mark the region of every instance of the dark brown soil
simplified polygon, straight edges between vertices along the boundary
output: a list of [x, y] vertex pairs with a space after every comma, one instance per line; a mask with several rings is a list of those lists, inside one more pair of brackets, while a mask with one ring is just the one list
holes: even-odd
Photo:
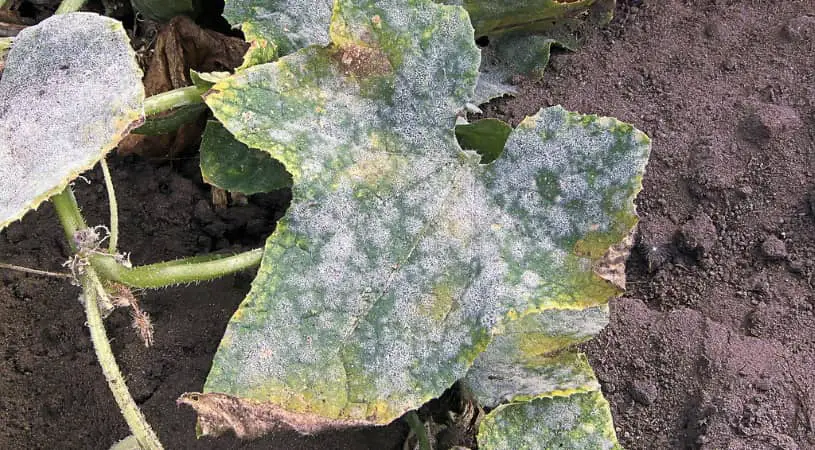
[[[543, 82], [524, 81], [518, 98], [494, 103], [489, 112], [516, 122], [543, 106], [560, 103], [569, 109], [615, 116], [636, 125], [654, 138], [653, 153], [639, 201], [640, 235], [629, 262], [629, 292], [613, 304], [611, 324], [599, 338], [586, 346], [612, 408], [620, 440], [627, 449], [699, 448], [712, 449], [815, 449], [815, 294], [811, 283], [815, 268], [815, 186], [812, 163], [815, 158], [815, 16], [815, 1], [733, 0], [619, 1], [618, 17], [607, 29], [590, 37], [580, 53], [555, 55]], [[2, 271], [0, 283], [0, 448], [106, 448], [128, 433], [98, 368], [85, 327], [78, 289], [62, 281]], [[127, 312], [117, 311], [105, 322], [129, 386], [167, 448], [318, 448], [399, 449], [408, 430], [400, 421], [388, 427], [304, 437], [284, 434], [245, 444], [230, 438], [195, 440], [193, 411], [174, 406], [181, 392], [200, 390], [226, 322], [248, 289], [251, 275], [240, 275], [201, 285], [145, 293], [141, 302], [156, 326], [155, 346], [146, 350], [131, 328]], [[217, 250], [242, 250], [258, 245], [285, 208], [286, 197], [253, 197], [249, 205], [213, 211], [193, 158], [157, 166], [131, 157], [113, 160], [122, 218], [121, 247], [132, 252], [132, 262], [139, 264]], [[0, 261], [57, 271], [69, 255], [51, 206], [46, 205], [0, 235]], [[77, 194], [91, 223], [106, 223], [107, 201], [100, 175], [92, 172], [90, 185], [77, 181]]]

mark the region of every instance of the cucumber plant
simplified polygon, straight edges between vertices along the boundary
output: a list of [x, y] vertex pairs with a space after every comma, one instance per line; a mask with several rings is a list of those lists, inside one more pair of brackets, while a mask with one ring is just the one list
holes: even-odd
[[[489, 98], [511, 93], [510, 73], [541, 71], [552, 43], [564, 41], [573, 26], [605, 20], [613, 2], [597, 0], [516, 2], [401, 0], [360, 1], [228, 0], [224, 16], [241, 29], [252, 46], [235, 74], [192, 74], [196, 85], [145, 99], [135, 58], [120, 22], [85, 12], [55, 16], [23, 32], [13, 42], [0, 83], [0, 229], [47, 200], [52, 201], [75, 255], [68, 264], [80, 285], [94, 347], [112, 390], [140, 448], [162, 447], [130, 397], [104, 334], [103, 314], [115, 305], [131, 307], [145, 337], [150, 325], [128, 288], [153, 288], [213, 278], [259, 266], [251, 290], [230, 321], [201, 392], [184, 394], [178, 401], [197, 410], [200, 434], [215, 435], [228, 431], [247, 439], [285, 428], [307, 433], [341, 427], [386, 424], [407, 413], [416, 425], [414, 410], [458, 381], [487, 412], [477, 429], [479, 448], [617, 448], [608, 406], [586, 358], [573, 347], [597, 334], [608, 321], [608, 302], [624, 289], [624, 262], [637, 218], [634, 204], [649, 154], [650, 140], [634, 127], [611, 118], [569, 112], [558, 106], [541, 109], [514, 128], [493, 119], [466, 124], [466, 112]], [[104, 160], [106, 153], [151, 114], [203, 101], [217, 119], [208, 124], [202, 144], [201, 169], [205, 179], [217, 187], [251, 194], [291, 186], [293, 202], [263, 248], [236, 255], [215, 255], [134, 267], [118, 252], [116, 200]], [[111, 200], [111, 228], [87, 226], [73, 197], [70, 181], [101, 162]], [[477, 35], [488, 35], [495, 46], [483, 51], [474, 42]]]

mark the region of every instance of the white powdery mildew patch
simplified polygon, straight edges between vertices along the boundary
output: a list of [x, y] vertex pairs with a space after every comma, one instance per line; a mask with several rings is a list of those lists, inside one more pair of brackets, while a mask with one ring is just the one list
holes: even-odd
[[144, 96], [140, 72], [126, 35], [118, 21], [89, 13], [74, 13], [52, 17], [21, 32], [17, 37], [8, 57], [0, 86], [0, 229], [61, 190], [75, 177], [95, 164], [109, 150], [115, 146], [131, 124], [141, 118]]
[[520, 448], [568, 448], [578, 450], [610, 450], [614, 448], [613, 431], [606, 429], [610, 424], [610, 417], [605, 417], [607, 409], [600, 406], [597, 397], [602, 394], [593, 392], [565, 397], [543, 398], [520, 404], [506, 405], [491, 412], [484, 421], [479, 433], [478, 439], [491, 449], [502, 450], [512, 450]]
[[403, 1], [380, 2], [383, 24], [408, 33], [412, 30], [433, 30], [433, 38], [418, 43], [402, 54], [403, 59], [397, 70], [395, 90], [391, 104], [394, 106], [385, 111], [388, 122], [394, 132], [419, 150], [435, 157], [457, 157], [456, 145], [452, 142], [447, 145], [437, 145], [441, 141], [454, 139], [451, 130], [455, 123], [455, 111], [470, 99], [474, 87], [468, 78], [474, 82], [477, 72], [473, 64], [479, 57], [478, 49], [473, 46], [459, 46], [454, 43], [469, 43], [472, 39], [472, 31], [467, 20], [463, 22], [468, 26], [462, 26], [461, 12], [457, 11], [451, 16], [442, 8], [437, 5], [426, 8], [410, 6], [409, 13], [402, 5]]
[[[586, 125], [571, 121], [569, 116], [560, 106], [542, 110], [534, 121], [526, 120], [508, 140], [504, 156], [496, 162], [494, 168], [494, 193], [505, 200], [507, 207], [520, 209], [532, 222], [543, 225], [526, 230], [531, 231], [538, 230], [539, 237], [547, 236], [562, 237], [584, 234], [590, 230], [607, 231], [612, 219], [604, 210], [604, 195], [609, 189], [630, 183], [632, 177], [641, 167], [637, 162], [639, 155], [634, 152], [638, 148], [632, 147], [630, 158], [620, 157], [608, 165], [604, 160], [617, 139], [612, 132], [590, 133]], [[543, 187], [537, 185], [540, 173], [556, 178]], [[547, 198], [541, 194], [541, 189], [557, 191], [553, 197]], [[596, 124], [600, 126], [611, 126], [598, 118]], [[594, 172], [593, 180], [589, 180], [590, 172]], [[569, 207], [577, 202], [579, 207]], [[541, 135], [540, 140], [532, 135]]]
[[299, 0], [228, 0], [225, 5], [224, 15], [233, 26], [239, 26], [245, 22], [249, 23], [260, 37], [271, 41], [280, 46], [286, 54], [311, 45], [325, 45], [329, 44], [329, 26], [334, 0], [321, 0], [306, 2]]

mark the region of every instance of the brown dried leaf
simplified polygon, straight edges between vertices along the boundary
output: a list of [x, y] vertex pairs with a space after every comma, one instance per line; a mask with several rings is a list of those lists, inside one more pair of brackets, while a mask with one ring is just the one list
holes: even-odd
[[[191, 19], [185, 16], [178, 16], [173, 19], [160, 30], [156, 40], [155, 49], [144, 79], [145, 91], [148, 96], [191, 85], [189, 75], [190, 69], [202, 72], [224, 71], [233, 69], [239, 65], [248, 46], [243, 40], [201, 28]], [[137, 153], [144, 156], [161, 157], [176, 155], [193, 146], [200, 137], [204, 126], [204, 120], [199, 121], [181, 126], [175, 133], [157, 136], [130, 135], [119, 144], [118, 153], [123, 154]]]
[[626, 262], [630, 253], [634, 240], [634, 229], [632, 229], [626, 237], [620, 242], [610, 247], [603, 257], [594, 264], [594, 272], [602, 278], [610, 282], [621, 290], [625, 290], [626, 282]]
[[369, 425], [369, 423], [349, 420], [331, 420], [315, 415], [293, 413], [269, 403], [263, 403], [219, 393], [185, 393], [177, 400], [177, 404], [185, 404], [195, 409], [198, 415], [198, 423], [201, 435], [218, 436], [229, 430], [233, 430], [239, 439], [255, 439], [273, 431], [284, 430], [294, 430], [304, 434], [311, 434], [324, 430]]

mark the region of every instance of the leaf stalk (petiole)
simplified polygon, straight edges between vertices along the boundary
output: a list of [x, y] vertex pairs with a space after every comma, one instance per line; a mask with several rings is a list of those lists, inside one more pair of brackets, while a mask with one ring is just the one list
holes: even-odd
[[208, 89], [207, 87], [187, 86], [148, 97], [144, 102], [144, 112], [145, 116], [150, 116], [183, 106], [203, 103], [203, 95]]
[[60, 4], [55, 13], [55, 14], [64, 14], [79, 11], [83, 7], [87, 0], [63, 0]]
[[135, 267], [131, 268], [121, 264], [113, 255], [95, 254], [90, 257], [91, 264], [103, 278], [137, 288], [160, 288], [180, 284], [211, 280], [233, 273], [251, 268], [259, 265], [263, 254], [263, 249], [260, 248], [233, 255], [207, 255]]
[[100, 164], [102, 169], [109, 201], [110, 224], [109, 245], [109, 252], [115, 255], [118, 242], [118, 223], [118, 206], [111, 175], [105, 158], [100, 160]]

